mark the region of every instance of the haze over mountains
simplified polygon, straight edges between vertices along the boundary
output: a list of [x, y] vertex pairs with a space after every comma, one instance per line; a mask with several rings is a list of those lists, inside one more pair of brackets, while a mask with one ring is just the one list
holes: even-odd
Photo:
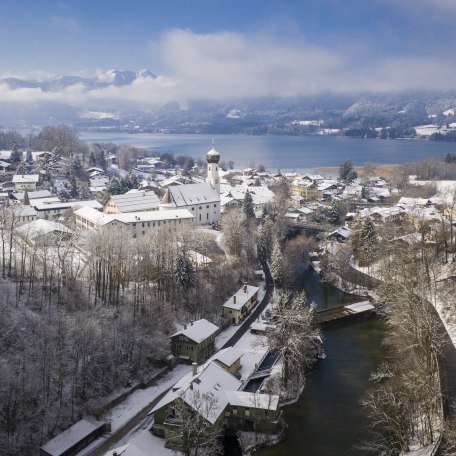
[[334, 134], [337, 129], [359, 130], [362, 136], [365, 129], [394, 128], [397, 136], [408, 136], [407, 130], [423, 124], [449, 125], [455, 122], [456, 92], [428, 92], [420, 91], [390, 94], [337, 94], [329, 93], [309, 96], [283, 97], [269, 96], [212, 100], [188, 100], [184, 103], [178, 100], [164, 102], [149, 96], [152, 85], [157, 92], [161, 89], [156, 80], [164, 78], [146, 69], [137, 71], [113, 69], [90, 77], [69, 75], [39, 79], [12, 77], [0, 79], [0, 125], [6, 128], [28, 128], [42, 125], [66, 123], [81, 129], [102, 129], [115, 131], [194, 133], [301, 134]]

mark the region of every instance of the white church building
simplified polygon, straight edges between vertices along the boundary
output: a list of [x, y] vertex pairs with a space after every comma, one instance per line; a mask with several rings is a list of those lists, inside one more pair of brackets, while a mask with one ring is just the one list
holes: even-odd
[[219, 167], [220, 155], [213, 145], [212, 149], [206, 154], [207, 166], [207, 174], [206, 183], [187, 184], [168, 187], [160, 205], [160, 210], [166, 210], [187, 209], [194, 217], [194, 223], [201, 225], [219, 223], [221, 210]]

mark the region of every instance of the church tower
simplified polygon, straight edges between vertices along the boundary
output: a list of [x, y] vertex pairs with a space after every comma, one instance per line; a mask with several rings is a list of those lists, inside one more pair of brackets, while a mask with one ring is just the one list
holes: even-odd
[[206, 159], [208, 164], [207, 167], [207, 175], [206, 182], [210, 184], [220, 195], [220, 188], [219, 167], [220, 155], [215, 148], [214, 143], [214, 139], [212, 142], [212, 149], [206, 153]]

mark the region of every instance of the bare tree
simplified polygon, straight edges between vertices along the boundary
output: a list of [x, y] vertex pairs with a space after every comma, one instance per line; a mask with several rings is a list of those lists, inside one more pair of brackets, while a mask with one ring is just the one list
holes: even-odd
[[169, 442], [171, 446], [186, 456], [198, 456], [198, 454], [210, 456], [222, 455], [221, 436], [222, 429], [219, 416], [222, 411], [219, 408], [217, 398], [209, 393], [202, 393], [197, 389], [190, 389], [180, 393], [179, 397], [169, 408], [170, 417], [168, 421], [171, 429]]

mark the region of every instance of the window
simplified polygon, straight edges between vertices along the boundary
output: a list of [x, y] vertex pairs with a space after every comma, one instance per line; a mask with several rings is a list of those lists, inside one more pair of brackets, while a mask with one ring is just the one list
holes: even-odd
[[200, 205], [199, 207], [200, 211], [202, 208]]
[[146, 227], [145, 226], [145, 223], [143, 221], [142, 223], [142, 228]]
[[208, 208], [206, 209], [209, 209], [209, 205], [205, 206]]
[[217, 206], [217, 204], [214, 204], [215, 209]]
[[153, 222], [153, 227], [155, 227], [155, 222]]
[[133, 227], [136, 227], [136, 223], [133, 223]]
[[207, 215], [206, 219], [208, 220], [209, 219], [209, 215], [210, 214], [206, 213], [206, 217]]
[[150, 222], [147, 222], [147, 226], [150, 227]]

